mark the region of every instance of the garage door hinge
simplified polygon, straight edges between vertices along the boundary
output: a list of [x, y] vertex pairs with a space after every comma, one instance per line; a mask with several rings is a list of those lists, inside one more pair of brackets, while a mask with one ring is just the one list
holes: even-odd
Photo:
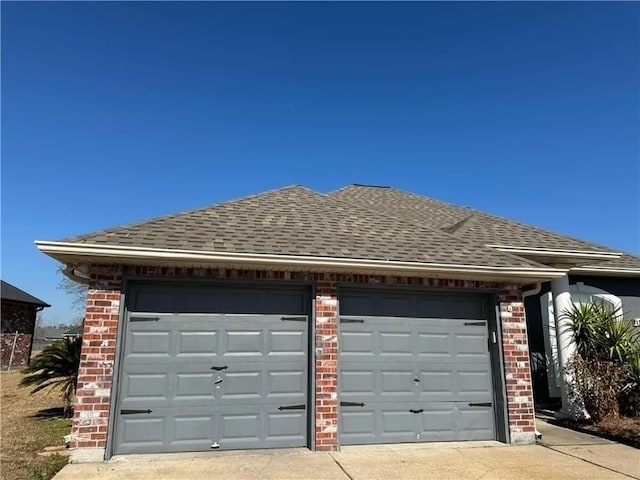
[[140, 414], [148, 414], [152, 413], [152, 410], [148, 409], [144, 410], [140, 409], [123, 409], [119, 411], [121, 415]]
[[364, 323], [364, 319], [351, 319], [341, 318], [340, 321], [340, 323]]
[[152, 321], [159, 321], [160, 319], [160, 317], [130, 317], [129, 321], [132, 322]]
[[305, 316], [284, 316], [280, 318], [283, 321], [292, 321], [305, 322], [307, 321], [307, 317]]
[[365, 403], [359, 402], [361, 403], [355, 402], [341, 401], [340, 404], [340, 406], [353, 406], [364, 407], [365, 405]]
[[278, 410], [301, 410], [306, 409], [306, 405], [304, 404], [298, 404], [300, 405], [296, 405], [282, 406], [278, 407]]
[[481, 322], [465, 322], [464, 325], [467, 326], [484, 326], [487, 324], [483, 321], [479, 321]]

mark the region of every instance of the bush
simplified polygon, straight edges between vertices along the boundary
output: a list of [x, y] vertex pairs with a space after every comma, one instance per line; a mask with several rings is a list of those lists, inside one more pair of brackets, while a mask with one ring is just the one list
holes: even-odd
[[575, 355], [568, 363], [567, 370], [573, 380], [569, 387], [569, 395], [574, 404], [583, 404], [586, 411], [594, 421], [598, 422], [608, 416], [618, 417], [620, 412], [619, 401], [620, 393], [624, 385], [625, 374], [622, 368], [615, 362], [598, 360], [587, 362], [579, 355]]
[[29, 366], [23, 370], [24, 378], [20, 381], [21, 386], [37, 385], [31, 392], [32, 394], [47, 388], [61, 390], [65, 403], [65, 415], [70, 416], [72, 412], [72, 400], [76, 389], [82, 342], [82, 336], [71, 339], [67, 338], [48, 346], [40, 353], [33, 358]]
[[603, 302], [591, 302], [575, 305], [563, 313], [566, 323], [576, 345], [576, 353], [567, 366], [567, 372], [572, 380], [569, 386], [569, 394], [576, 403], [583, 403], [588, 414], [597, 422], [608, 416], [618, 417], [620, 413], [634, 415], [640, 414], [640, 354], [638, 334], [629, 323], [624, 321], [621, 309], [613, 309]]

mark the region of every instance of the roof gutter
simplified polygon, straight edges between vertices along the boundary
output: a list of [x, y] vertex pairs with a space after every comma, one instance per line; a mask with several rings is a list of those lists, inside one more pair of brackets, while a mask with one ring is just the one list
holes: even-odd
[[636, 268], [614, 267], [605, 267], [592, 266], [588, 267], [577, 267], [571, 268], [569, 273], [602, 274], [608, 273], [609, 274], [613, 274], [625, 276], [640, 276], [640, 269]]
[[277, 267], [300, 268], [307, 267], [344, 270], [353, 269], [368, 269], [377, 271], [423, 273], [458, 273], [494, 276], [549, 279], [564, 276], [568, 270], [561, 268], [541, 267], [509, 267], [392, 261], [314, 256], [261, 254], [226, 252], [162, 249], [138, 247], [71, 243], [66, 242], [35, 241], [37, 248], [44, 253], [68, 264], [89, 263], [97, 261], [115, 261], [120, 264], [124, 260], [186, 261], [208, 263], [219, 263], [245, 265], [249, 264], [261, 267]]
[[549, 257], [572, 258], [600, 260], [612, 260], [620, 258], [623, 254], [618, 252], [602, 251], [573, 250], [561, 249], [534, 248], [526, 247], [516, 247], [504, 245], [499, 245], [487, 244], [486, 247], [490, 247], [502, 252], [519, 255], [542, 256]]

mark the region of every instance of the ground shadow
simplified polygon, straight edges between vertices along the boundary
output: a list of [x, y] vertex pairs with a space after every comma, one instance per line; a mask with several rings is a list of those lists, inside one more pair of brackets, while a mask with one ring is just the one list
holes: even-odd
[[40, 410], [33, 415], [33, 418], [43, 419], [52, 418], [65, 418], [64, 411], [64, 407], [56, 407], [50, 408]]

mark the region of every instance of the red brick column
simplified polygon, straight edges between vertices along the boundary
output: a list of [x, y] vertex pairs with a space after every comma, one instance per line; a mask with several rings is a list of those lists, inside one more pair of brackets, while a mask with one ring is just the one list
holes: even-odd
[[535, 422], [531, 375], [525, 313], [520, 287], [504, 287], [499, 291], [500, 311], [500, 324], [501, 322], [508, 415], [511, 443], [535, 443]]
[[337, 450], [338, 446], [337, 433], [338, 414], [337, 383], [338, 340], [337, 335], [337, 292], [334, 282], [324, 280], [321, 274], [316, 284], [316, 296], [315, 311], [316, 315], [315, 336], [317, 353], [315, 361], [315, 427], [314, 431], [316, 450], [321, 451]]
[[92, 271], [87, 299], [82, 348], [72, 426], [71, 448], [105, 448], [109, 418], [111, 389], [116, 347], [116, 336], [120, 311], [121, 271], [119, 267], [95, 267]]

